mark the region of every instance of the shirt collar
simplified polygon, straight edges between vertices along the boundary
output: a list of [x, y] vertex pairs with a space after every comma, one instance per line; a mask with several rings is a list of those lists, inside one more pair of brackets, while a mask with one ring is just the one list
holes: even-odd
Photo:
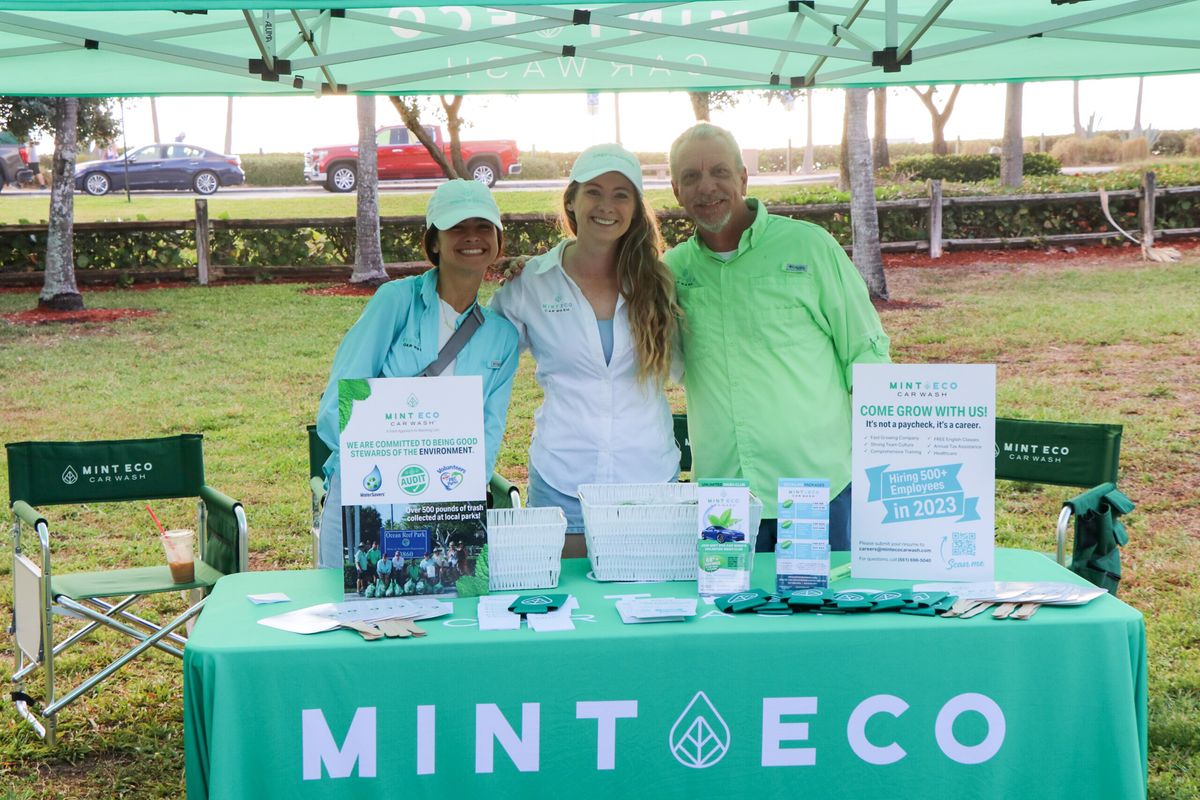
[[566, 239], [561, 241], [548, 253], [544, 257], [540, 258], [535, 266], [534, 274], [543, 274], [556, 267], [561, 267], [564, 248], [573, 240]]
[[[441, 299], [437, 292], [437, 279], [439, 271], [436, 266], [425, 272], [421, 277], [420, 295], [427, 310], [431, 309], [440, 314], [441, 304]], [[475, 300], [462, 314], [458, 314], [456, 322], [461, 321], [478, 303], [478, 295]]]
[[[768, 213], [764, 204], [756, 198], [746, 197], [745, 202], [754, 215], [751, 225], [746, 230], [742, 232], [736, 252], [740, 254], [756, 245], [767, 224]], [[700, 252], [715, 258], [714, 253], [703, 240], [699, 233], [693, 235], [693, 241]]]

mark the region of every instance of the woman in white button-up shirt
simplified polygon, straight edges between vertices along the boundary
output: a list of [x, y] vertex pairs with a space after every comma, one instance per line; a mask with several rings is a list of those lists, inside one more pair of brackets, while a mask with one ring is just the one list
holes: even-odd
[[[678, 478], [679, 458], [664, 386], [673, 369], [673, 344], [679, 315], [672, 276], [660, 259], [663, 247], [656, 219], [642, 197], [641, 167], [635, 156], [617, 145], [598, 145], [583, 152], [574, 164], [563, 200], [562, 221], [572, 236], [547, 253], [529, 260], [520, 275], [498, 290], [490, 305], [517, 327], [522, 350], [531, 350], [537, 362], [536, 378], [545, 395], [536, 415], [529, 462], [531, 506], [562, 506], [567, 516], [569, 533], [583, 532], [577, 489], [581, 483], [669, 482]], [[582, 537], [569, 535], [566, 555], [583, 555]]]

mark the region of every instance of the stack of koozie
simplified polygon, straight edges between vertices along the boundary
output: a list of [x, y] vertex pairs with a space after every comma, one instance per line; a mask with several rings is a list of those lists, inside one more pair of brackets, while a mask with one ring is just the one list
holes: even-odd
[[763, 589], [752, 589], [716, 598], [714, 602], [719, 611], [732, 614], [751, 613], [770, 615], [785, 615], [795, 613], [845, 614], [897, 611], [904, 614], [931, 616], [943, 614], [952, 607], [957, 598], [945, 592], [914, 592], [910, 590], [887, 590], [875, 593], [860, 591], [812, 588], [798, 590], [786, 595], [773, 594]]

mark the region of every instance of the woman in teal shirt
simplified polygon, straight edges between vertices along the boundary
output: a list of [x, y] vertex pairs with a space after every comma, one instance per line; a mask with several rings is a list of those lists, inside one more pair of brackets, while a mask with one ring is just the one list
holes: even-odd
[[319, 567], [341, 568], [350, 556], [343, 548], [339, 464], [337, 386], [340, 379], [419, 376], [437, 357], [440, 350], [459, 325], [478, 308], [484, 321], [441, 375], [480, 375], [483, 381], [486, 467], [490, 478], [504, 431], [513, 378], [518, 364], [518, 336], [511, 323], [477, 303], [477, 294], [487, 269], [499, 259], [503, 248], [500, 213], [487, 187], [475, 181], [452, 180], [437, 188], [427, 207], [424, 249], [433, 268], [422, 275], [382, 284], [343, 339], [334, 358], [329, 381], [320, 402], [317, 420], [318, 435], [333, 451], [324, 467], [328, 491], [320, 530]]

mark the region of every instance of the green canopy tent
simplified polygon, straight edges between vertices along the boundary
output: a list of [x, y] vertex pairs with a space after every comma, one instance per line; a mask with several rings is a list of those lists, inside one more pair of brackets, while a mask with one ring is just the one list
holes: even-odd
[[1200, 0], [913, 0], [689, 2], [636, 2], [574, 6], [463, 3], [451, 6], [417, 0], [404, 7], [372, 0], [350, 0], [330, 9], [327, 2], [295, 2], [273, 5], [243, 0], [0, 0], [0, 94], [57, 95], [198, 95], [364, 93], [401, 94], [684, 89], [699, 90], [861, 86], [1028, 81], [1200, 72]]

